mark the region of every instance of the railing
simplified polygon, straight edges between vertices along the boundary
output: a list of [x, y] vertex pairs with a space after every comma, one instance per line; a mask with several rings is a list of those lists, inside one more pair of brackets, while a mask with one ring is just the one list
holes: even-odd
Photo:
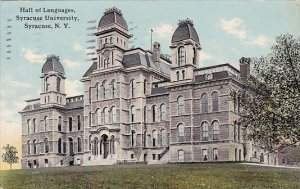
[[70, 156], [65, 157], [62, 161], [61, 165], [70, 165], [68, 164], [72, 161], [74, 161], [74, 156], [72, 155], [68, 155]]
[[169, 145], [168, 148], [167, 146], [161, 154], [159, 154], [159, 158], [158, 156], [159, 160], [169, 151]]

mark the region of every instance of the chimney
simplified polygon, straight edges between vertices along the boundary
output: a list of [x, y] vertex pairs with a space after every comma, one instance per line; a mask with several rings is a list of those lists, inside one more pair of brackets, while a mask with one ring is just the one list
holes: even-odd
[[248, 77], [249, 79], [250, 73], [250, 58], [241, 57], [239, 61], [240, 63], [240, 78], [243, 80], [247, 79]]
[[160, 44], [158, 42], [154, 42], [153, 47], [153, 61], [156, 62], [160, 62]]

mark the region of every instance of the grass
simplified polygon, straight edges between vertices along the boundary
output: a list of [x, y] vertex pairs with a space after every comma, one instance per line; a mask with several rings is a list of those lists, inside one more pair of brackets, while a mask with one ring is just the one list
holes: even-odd
[[0, 188], [8, 189], [11, 188], [28, 188], [32, 189], [37, 188], [57, 189], [61, 188], [66, 189], [72, 188], [93, 189], [100, 189], [104, 188], [111, 189], [115, 188], [128, 189], [140, 188], [144, 189], [151, 188], [159, 188], [164, 189], [169, 188], [176, 189], [195, 188], [199, 189], [206, 188], [217, 189], [234, 188], [232, 189], [241, 188], [258, 189], [265, 188], [300, 189], [300, 169], [290, 169], [254, 166], [228, 163], [226, 164], [178, 164], [156, 165], [143, 165], [139, 164], [110, 166], [74, 167], [53, 168], [29, 170], [0, 171]]

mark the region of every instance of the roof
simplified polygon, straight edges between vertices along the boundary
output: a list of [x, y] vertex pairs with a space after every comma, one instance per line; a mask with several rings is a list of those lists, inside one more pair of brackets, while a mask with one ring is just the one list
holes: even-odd
[[66, 106], [67, 108], [67, 109], [82, 108], [84, 105], [83, 100], [79, 100], [77, 101], [67, 102]]
[[108, 26], [112, 24], [116, 24], [125, 29], [126, 30], [128, 30], [128, 27], [126, 22], [122, 15], [121, 11], [118, 9], [114, 7], [113, 8], [107, 9], [102, 17], [99, 22], [98, 27], [104, 27]]
[[154, 87], [156, 88], [152, 88], [151, 93], [151, 95], [166, 94], [167, 92], [166, 88], [164, 87]]
[[199, 43], [199, 38], [197, 33], [193, 25], [192, 21], [188, 19], [182, 21], [180, 21], [177, 28], [173, 34], [171, 43], [177, 42], [188, 39], [191, 39], [196, 42]]
[[65, 74], [63, 66], [60, 62], [59, 60], [60, 60], [58, 56], [52, 55], [50, 56], [48, 56], [47, 59], [42, 68], [42, 73], [45, 73], [43, 74], [50, 72], [50, 71], [54, 71], [59, 73], [63, 75]]
[[195, 81], [197, 82], [208, 81], [208, 80], [210, 81], [222, 79], [232, 77], [234, 77], [234, 75], [229, 74], [228, 71], [222, 71], [220, 72], [215, 72], [210, 74], [212, 74], [212, 78], [211, 79], [207, 79], [207, 75], [210, 75], [208, 74], [196, 75], [195, 77]]
[[93, 71], [97, 69], [97, 62], [94, 62], [86, 72], [83, 76], [84, 77], [86, 77], [90, 75]]

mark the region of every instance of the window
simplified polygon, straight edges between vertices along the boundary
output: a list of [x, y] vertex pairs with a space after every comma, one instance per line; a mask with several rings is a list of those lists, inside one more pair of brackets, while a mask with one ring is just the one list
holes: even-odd
[[112, 93], [112, 98], [115, 98], [116, 96], [116, 88], [114, 79], [111, 83]]
[[161, 146], [166, 146], [167, 144], [167, 134], [165, 129], [162, 129], [161, 132], [160, 136], [161, 138], [161, 142], [160, 140]]
[[180, 66], [184, 64], [185, 62], [185, 52], [184, 47], [180, 47], [178, 50], [178, 65]]
[[156, 107], [154, 104], [152, 107], [152, 121], [155, 122], [156, 120]]
[[80, 152], [81, 152], [81, 147], [82, 149], [81, 145], [82, 146], [81, 142], [81, 138], [78, 137], [77, 140], [78, 147], [77, 151]]
[[96, 86], [96, 99], [99, 100], [99, 83], [97, 83]]
[[49, 83], [49, 78], [48, 76], [45, 80], [45, 91], [48, 92], [50, 84]]
[[218, 140], [219, 138], [219, 122], [217, 121], [213, 121], [212, 125], [213, 127], [213, 140]]
[[44, 119], [44, 131], [47, 131], [49, 128], [49, 118], [47, 115]]
[[180, 78], [179, 71], [176, 72], [177, 82]]
[[131, 97], [135, 97], [135, 91], [136, 85], [135, 87], [136, 84], [134, 79], [130, 81], [130, 95]]
[[131, 145], [132, 147], [136, 146], [136, 133], [133, 129], [131, 132]]
[[193, 64], [196, 65], [196, 60], [197, 62], [196, 58], [197, 54], [196, 56], [196, 48], [194, 46], [193, 51]]
[[146, 147], [147, 139], [147, 133], [148, 132], [144, 131], [143, 142], [143, 146]]
[[106, 37], [105, 39], [105, 44], [109, 43], [108, 42], [108, 39]]
[[153, 130], [152, 135], [152, 143], [153, 147], [156, 147], [157, 145], [158, 134], [157, 130]]
[[147, 83], [146, 78], [144, 81], [144, 93], [146, 96]]
[[203, 149], [202, 152], [203, 161], [207, 161], [208, 159], [208, 153], [207, 149]]
[[44, 167], [48, 167], [48, 159], [44, 159], [44, 165], [45, 163]]
[[216, 91], [212, 93], [212, 102], [213, 108], [212, 106], [213, 111], [219, 111], [219, 100], [218, 91], [217, 93]]
[[184, 100], [182, 96], [179, 96], [177, 100], [178, 104], [178, 115], [180, 115], [184, 114]]
[[32, 122], [32, 129], [33, 133], [36, 133], [36, 118], [34, 118]]
[[95, 125], [100, 125], [101, 123], [101, 112], [99, 108], [98, 108], [95, 113], [96, 117], [95, 115]]
[[93, 149], [91, 148], [92, 146], [91, 135], [89, 135], [89, 142], [88, 140], [89, 146], [89, 150]]
[[58, 131], [62, 131], [62, 117], [60, 115], [58, 118]]
[[27, 154], [30, 154], [31, 153], [30, 140], [28, 140], [27, 143]]
[[206, 93], [205, 93], [201, 95], [201, 107], [202, 113], [204, 113], [208, 112], [208, 97]]
[[111, 154], [115, 154], [115, 140], [114, 136], [111, 136], [110, 145], [110, 152]]
[[155, 160], [156, 158], [156, 154], [152, 154], [152, 159]]
[[182, 78], [184, 81], [185, 77], [185, 71], [183, 69], [182, 74]]
[[178, 150], [178, 161], [184, 161], [184, 151], [182, 150]]
[[208, 122], [202, 122], [202, 140], [207, 141], [208, 139]]
[[57, 86], [56, 84], [57, 88], [57, 92], [60, 92], [60, 88], [61, 88], [60, 86], [61, 82], [61, 78], [59, 77], [58, 76], [56, 82], [57, 80]]
[[91, 87], [89, 87], [89, 103], [91, 103], [92, 99], [92, 94]]
[[73, 123], [72, 117], [69, 117], [68, 120], [69, 127], [69, 131], [72, 131], [72, 121]]
[[146, 122], [147, 118], [146, 120], [147, 114], [147, 109], [145, 105], [144, 107], [144, 122]]
[[58, 140], [58, 153], [62, 153], [61, 144], [62, 146], [62, 139], [60, 137]]
[[160, 109], [160, 117], [161, 121], [167, 120], [166, 119], [166, 105], [165, 104], [161, 104]]
[[44, 141], [45, 153], [48, 153], [49, 151], [49, 142], [47, 138], [45, 138]]
[[106, 99], [108, 98], [109, 92], [109, 86], [107, 81], [104, 81], [103, 84], [103, 98]]
[[178, 142], [182, 142], [185, 140], [184, 136], [185, 138], [184, 134], [185, 136], [184, 129], [184, 125], [183, 124], [179, 124], [177, 128], [178, 132]]
[[31, 127], [30, 129], [31, 125], [31, 120], [29, 118], [27, 121], [27, 133], [30, 134], [31, 132]]
[[77, 122], [78, 130], [81, 130], [81, 118], [80, 117], [82, 116], [78, 115], [77, 118]]
[[214, 148], [213, 151], [213, 160], [218, 160], [218, 149]]
[[89, 123], [89, 127], [91, 127], [92, 123], [92, 113], [90, 111], [89, 113], [88, 119]]
[[241, 127], [239, 122], [238, 125], [238, 141], [240, 141]]
[[109, 113], [108, 108], [104, 108], [103, 112], [104, 110], [104, 122], [105, 124], [109, 123]]
[[234, 121], [234, 141], [236, 141], [236, 129], [237, 125], [236, 121]]
[[117, 115], [116, 108], [114, 105], [111, 110], [112, 112], [112, 121], [113, 123], [117, 122]]
[[110, 37], [110, 43], [112, 43], [112, 37]]
[[132, 122], [136, 122], [136, 110], [135, 106], [131, 106], [130, 113], [131, 117], [130, 115], [130, 121]]

